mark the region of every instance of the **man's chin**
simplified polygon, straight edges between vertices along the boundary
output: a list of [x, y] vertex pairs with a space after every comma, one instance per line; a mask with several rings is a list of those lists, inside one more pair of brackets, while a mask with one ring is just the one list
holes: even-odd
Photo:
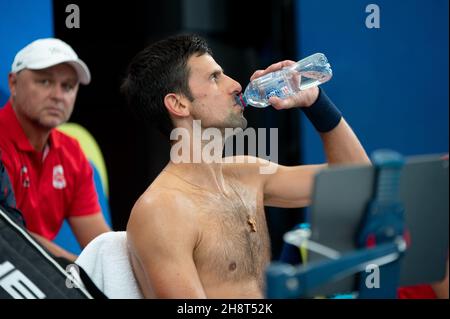
[[242, 115], [238, 116], [240, 117], [236, 117], [232, 119], [229, 123], [228, 127], [233, 129], [240, 128], [243, 130], [245, 130], [247, 126], [247, 122], [246, 118]]
[[244, 130], [246, 129], [248, 124], [246, 118], [243, 116], [242, 115], [241, 121], [241, 125], [240, 127]]
[[49, 130], [54, 129], [61, 125], [65, 123], [66, 121], [59, 119], [44, 119], [46, 120], [41, 120], [39, 123], [42, 128]]
[[204, 129], [211, 128], [215, 128], [220, 130], [229, 129], [239, 129], [245, 130], [247, 127], [247, 122], [246, 118], [242, 115], [239, 116], [231, 117], [224, 121], [220, 123], [214, 124], [212, 123], [209, 125], [204, 126], [202, 122], [202, 128]]

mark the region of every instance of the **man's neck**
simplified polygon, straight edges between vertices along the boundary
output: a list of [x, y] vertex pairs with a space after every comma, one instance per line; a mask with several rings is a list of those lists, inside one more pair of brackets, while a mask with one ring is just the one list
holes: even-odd
[[[172, 151], [170, 162], [165, 169], [168, 171], [177, 174], [181, 178], [190, 183], [203, 188], [211, 189], [211, 191], [224, 191], [224, 181], [222, 169], [222, 155], [223, 143], [218, 139], [207, 141], [196, 141], [191, 134], [189, 143], [184, 145], [176, 157], [183, 159], [182, 163], [171, 157], [173, 157]], [[214, 154], [211, 155], [210, 151], [215, 149]], [[172, 144], [172, 148], [176, 148], [175, 144]], [[182, 143], [183, 141], [178, 140], [178, 143]]]
[[225, 136], [225, 130], [216, 128], [203, 128], [198, 120], [194, 121], [186, 120], [171, 133], [174, 138], [171, 142], [171, 159], [173, 162], [194, 163], [203, 163], [207, 164], [212, 163], [221, 163], [223, 150], [227, 136]]
[[205, 132], [205, 129], [200, 126], [196, 120], [193, 126], [187, 125], [178, 127], [179, 130], [177, 136], [178, 140], [172, 141], [171, 160], [165, 170], [170, 173], [177, 174], [179, 178], [183, 179], [187, 182], [197, 186], [215, 191], [224, 192], [225, 186], [222, 168], [222, 154], [225, 141], [223, 130], [213, 129]]
[[39, 152], [42, 152], [47, 144], [51, 130], [52, 129], [44, 129], [38, 126], [21, 114], [17, 112], [13, 102], [12, 101], [12, 106], [18, 120], [28, 140], [34, 149]]
[[225, 187], [224, 178], [222, 170], [222, 163], [176, 163], [170, 162], [163, 171], [165, 171], [174, 175], [186, 182], [200, 188], [207, 189], [213, 192], [225, 192]]

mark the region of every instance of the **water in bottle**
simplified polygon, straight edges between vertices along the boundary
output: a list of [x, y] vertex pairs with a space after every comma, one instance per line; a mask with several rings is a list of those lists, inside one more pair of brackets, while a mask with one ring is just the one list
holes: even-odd
[[307, 89], [328, 81], [332, 76], [332, 72], [331, 67], [323, 53], [316, 53], [299, 61], [291, 66], [285, 67], [282, 69], [265, 75], [250, 82], [242, 95], [236, 97], [237, 102], [243, 106], [250, 105], [261, 108], [269, 106], [269, 97], [276, 96], [282, 99], [293, 95], [299, 91]]

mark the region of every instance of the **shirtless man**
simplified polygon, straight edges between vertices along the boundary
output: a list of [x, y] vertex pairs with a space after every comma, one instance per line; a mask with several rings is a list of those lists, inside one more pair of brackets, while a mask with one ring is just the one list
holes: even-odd
[[[268, 165], [267, 161], [259, 160], [255, 163], [248, 157], [244, 157], [245, 163], [222, 163], [221, 152], [213, 163], [199, 162], [176, 162], [172, 159], [157, 178], [137, 201], [132, 211], [127, 228], [127, 232], [133, 268], [144, 296], [152, 298], [262, 298], [264, 293], [264, 271], [270, 260], [270, 243], [263, 206], [290, 207], [301, 207], [309, 205], [314, 174], [328, 164], [287, 167], [275, 164], [277, 169], [271, 174], [261, 174], [260, 168]], [[132, 107], [143, 117], [153, 121], [168, 138], [173, 128], [183, 129], [190, 134], [190, 156], [206, 146], [205, 140], [196, 144], [194, 140], [195, 120], [201, 120], [201, 129], [217, 128], [223, 136], [225, 128], [245, 128], [246, 123], [241, 106], [237, 104], [235, 98], [242, 90], [240, 84], [227, 76], [213, 58], [205, 41], [197, 36], [177, 36], [153, 44], [138, 54], [131, 63], [122, 89]], [[323, 92], [316, 87], [302, 92], [293, 97], [283, 100], [273, 97], [269, 101], [277, 110], [295, 107], [310, 108], [309, 118], [320, 132], [329, 164], [352, 163], [370, 163], [367, 155], [349, 126]], [[255, 72], [251, 79], [292, 64], [291, 60], [270, 65], [266, 70]], [[173, 146], [180, 141], [180, 135], [173, 134], [179, 138], [171, 141]]]

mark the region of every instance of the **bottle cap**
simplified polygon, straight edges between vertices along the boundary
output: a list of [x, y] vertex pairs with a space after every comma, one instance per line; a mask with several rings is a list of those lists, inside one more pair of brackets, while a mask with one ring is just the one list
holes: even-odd
[[242, 93], [240, 94], [235, 96], [236, 105], [237, 104], [238, 104], [242, 107], [245, 108], [247, 105], [243, 97]]

